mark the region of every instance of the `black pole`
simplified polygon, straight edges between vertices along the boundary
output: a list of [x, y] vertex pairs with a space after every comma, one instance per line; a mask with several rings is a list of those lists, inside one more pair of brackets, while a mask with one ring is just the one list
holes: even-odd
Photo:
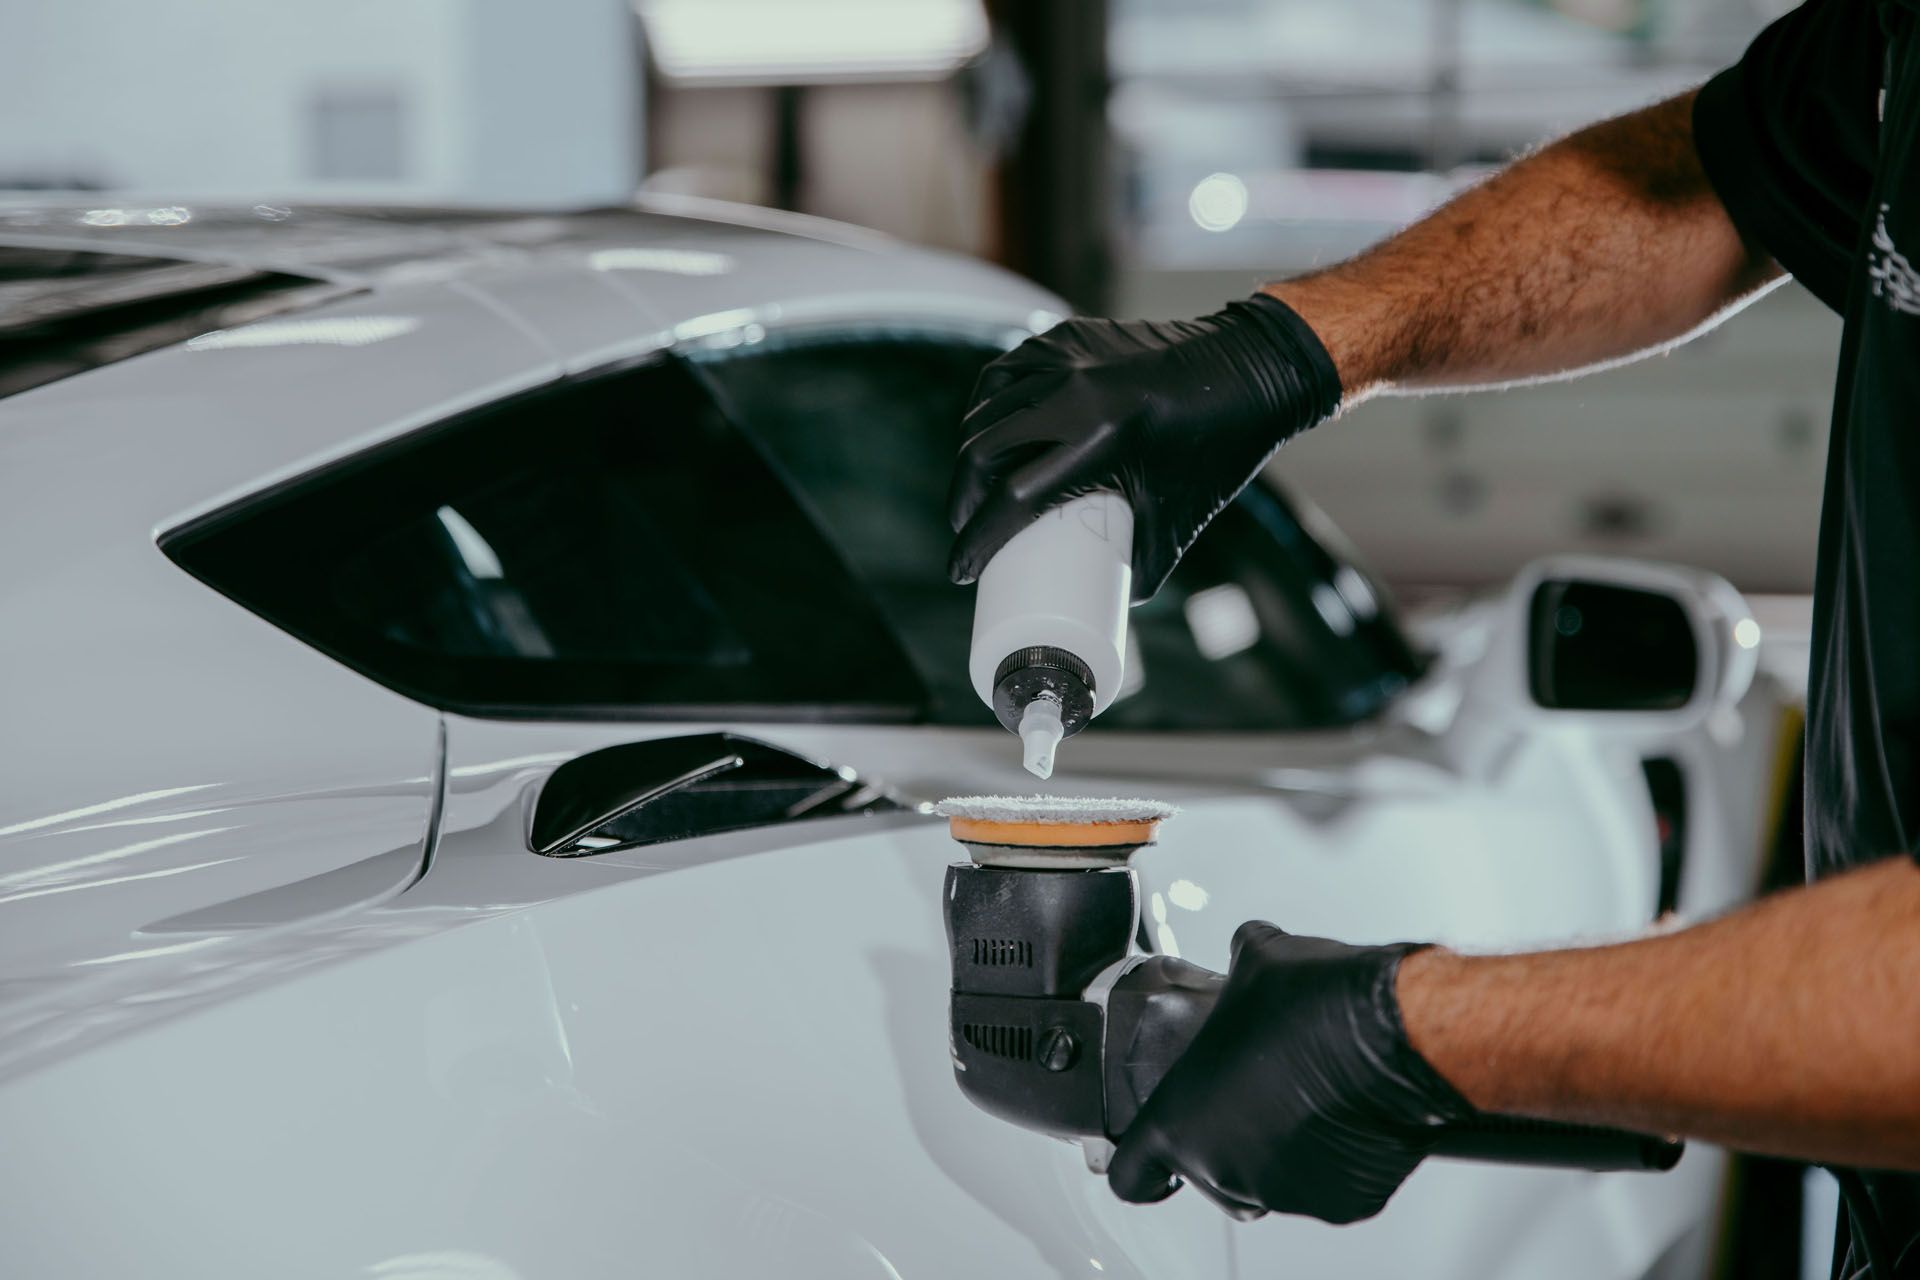
[[801, 130], [803, 101], [803, 88], [796, 85], [780, 85], [773, 89], [773, 129], [771, 162], [772, 204], [782, 209], [799, 211], [804, 179], [804, 150]]
[[1111, 295], [1111, 210], [1112, 170], [1107, 119], [1107, 0], [988, 0], [990, 16], [1023, 65], [1032, 84], [1032, 103], [1020, 132], [998, 175], [998, 255], [1004, 264], [1062, 295], [1080, 311], [1104, 312]]

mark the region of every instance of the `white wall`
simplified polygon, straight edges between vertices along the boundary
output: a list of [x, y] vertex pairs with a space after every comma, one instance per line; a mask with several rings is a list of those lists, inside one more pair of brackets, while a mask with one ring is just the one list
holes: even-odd
[[346, 197], [557, 204], [621, 198], [635, 187], [640, 169], [637, 45], [631, 11], [619, 0], [201, 0], [158, 4], [143, 0], [8, 0], [0, 24], [0, 184], [89, 185], [191, 198]]

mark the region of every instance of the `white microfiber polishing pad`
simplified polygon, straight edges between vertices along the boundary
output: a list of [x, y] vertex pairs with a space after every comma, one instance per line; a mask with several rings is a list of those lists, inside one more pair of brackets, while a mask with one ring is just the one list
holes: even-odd
[[1059, 796], [1001, 796], [981, 795], [948, 798], [938, 803], [933, 811], [940, 816], [1003, 823], [1058, 823], [1067, 824], [1156, 822], [1176, 816], [1177, 807], [1161, 802], [1137, 798], [1090, 798]]
[[951, 835], [968, 849], [975, 861], [988, 866], [1050, 868], [1121, 864], [1138, 848], [1154, 841], [1159, 822], [1178, 813], [1173, 806], [1150, 800], [1113, 798], [973, 796], [949, 798], [935, 807], [935, 812], [949, 819]]

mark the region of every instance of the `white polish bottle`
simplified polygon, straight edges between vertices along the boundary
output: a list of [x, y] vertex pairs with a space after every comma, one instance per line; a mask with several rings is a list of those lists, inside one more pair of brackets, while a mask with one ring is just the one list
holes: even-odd
[[1025, 767], [1042, 779], [1050, 777], [1059, 741], [1079, 731], [1114, 700], [1124, 676], [1127, 616], [1131, 587], [1132, 511], [1120, 494], [1102, 491], [1079, 497], [1040, 516], [999, 550], [979, 576], [969, 669], [973, 686], [1004, 727], [1022, 737]]

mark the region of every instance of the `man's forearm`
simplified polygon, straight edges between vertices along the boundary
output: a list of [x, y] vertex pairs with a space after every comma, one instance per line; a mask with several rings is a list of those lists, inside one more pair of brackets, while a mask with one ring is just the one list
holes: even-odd
[[1900, 857], [1774, 898], [1701, 926], [1616, 946], [1510, 956], [1468, 957], [1441, 951], [1419, 952], [1403, 963], [1397, 985], [1410, 1042], [1475, 1106], [1491, 1111], [1614, 1125], [1696, 1137], [1754, 1151], [1871, 1167], [1920, 1169], [1920, 868]]
[[1658, 348], [1701, 328], [1780, 273], [1768, 258], [1744, 244], [1707, 181], [1693, 144], [1692, 93], [1589, 127], [1515, 163], [1378, 246], [1332, 269], [1265, 287], [1305, 317], [1331, 353], [1351, 402], [1382, 389], [1477, 385], [1557, 376]]

